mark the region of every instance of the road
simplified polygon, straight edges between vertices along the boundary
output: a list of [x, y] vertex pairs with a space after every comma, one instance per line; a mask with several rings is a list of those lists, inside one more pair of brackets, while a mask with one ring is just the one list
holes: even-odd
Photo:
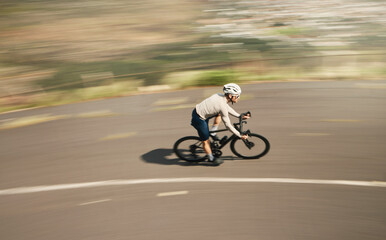
[[264, 135], [271, 141], [271, 151], [260, 160], [243, 160], [233, 156], [229, 149], [224, 150], [224, 163], [217, 167], [200, 164], [191, 164], [178, 160], [172, 152], [173, 143], [180, 137], [197, 134], [189, 124], [193, 106], [207, 96], [222, 90], [218, 87], [199, 88], [180, 91], [156, 93], [101, 100], [1, 114], [0, 119], [0, 239], [14, 240], [71, 239], [137, 239], [222, 239], [297, 239], [337, 239], [341, 240], [386, 239], [386, 148], [386, 81], [355, 81], [277, 82], [243, 85], [243, 94], [239, 102], [232, 107], [239, 112], [252, 111], [252, 117], [246, 126], [254, 132]]

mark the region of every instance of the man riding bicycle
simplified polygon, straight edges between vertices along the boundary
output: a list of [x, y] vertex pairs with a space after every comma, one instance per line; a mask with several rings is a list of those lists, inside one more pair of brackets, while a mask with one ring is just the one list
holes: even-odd
[[[240, 117], [240, 114], [238, 113], [229, 106], [228, 103], [237, 103], [239, 98], [241, 94], [241, 89], [238, 85], [233, 83], [228, 84], [224, 85], [223, 90], [224, 94], [215, 94], [196, 105], [196, 106], [192, 113], [192, 117], [191, 124], [197, 131], [201, 141], [202, 141], [204, 149], [207, 155], [208, 160], [215, 165], [220, 165], [223, 161], [219, 158], [214, 157], [210, 146], [209, 135], [209, 130], [208, 123], [211, 118], [216, 117], [220, 114], [222, 120], [227, 128], [238, 137], [243, 139], [247, 139], [249, 135], [241, 135], [241, 133], [233, 127], [229, 118], [229, 114], [235, 117]], [[248, 119], [250, 116], [243, 116], [243, 119]]]

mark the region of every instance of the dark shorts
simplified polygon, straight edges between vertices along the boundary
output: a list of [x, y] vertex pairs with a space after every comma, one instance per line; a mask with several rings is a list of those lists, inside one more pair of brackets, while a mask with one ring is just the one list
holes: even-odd
[[200, 138], [200, 140], [205, 141], [209, 139], [209, 130], [208, 123], [210, 118], [206, 119], [207, 120], [202, 120], [199, 116], [196, 111], [196, 109], [194, 109], [192, 113], [192, 117], [191, 124], [197, 131]]

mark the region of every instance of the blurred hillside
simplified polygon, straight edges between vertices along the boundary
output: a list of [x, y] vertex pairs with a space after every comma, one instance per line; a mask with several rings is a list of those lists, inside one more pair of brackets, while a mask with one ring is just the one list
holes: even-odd
[[[137, 90], [137, 86], [166, 84], [180, 86], [203, 84], [220, 84], [224, 81], [251, 81], [273, 79], [305, 79], [382, 77], [386, 74], [384, 49], [386, 44], [386, 20], [384, 16], [386, 2], [377, 0], [325, 0], [284, 1], [182, 0], [66, 0], [1, 0], [0, 5], [0, 73], [0, 104], [32, 106], [38, 104], [36, 99], [49, 98], [42, 101], [60, 102], [65, 94], [67, 101], [89, 98], [118, 95]], [[33, 91], [37, 94], [19, 98], [20, 93]]]

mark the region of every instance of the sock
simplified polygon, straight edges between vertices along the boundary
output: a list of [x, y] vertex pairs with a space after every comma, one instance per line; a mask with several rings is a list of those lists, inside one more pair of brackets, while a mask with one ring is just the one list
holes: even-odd
[[209, 161], [213, 161], [214, 157], [212, 154], [208, 154], [208, 157]]
[[[215, 131], [218, 130], [218, 125], [213, 125], [211, 129], [211, 131]], [[214, 136], [218, 133], [211, 133], [212, 136]]]

